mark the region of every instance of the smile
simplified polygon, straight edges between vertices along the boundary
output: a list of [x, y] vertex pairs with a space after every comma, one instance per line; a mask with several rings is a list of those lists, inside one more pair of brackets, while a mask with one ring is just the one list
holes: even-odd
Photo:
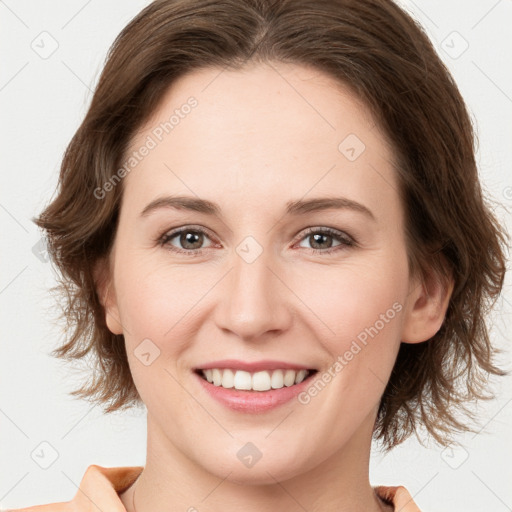
[[196, 369], [193, 373], [206, 396], [227, 408], [238, 413], [264, 413], [291, 401], [300, 393], [309, 387], [318, 373], [317, 369], [283, 369], [261, 370], [253, 372], [228, 368], [210, 368], [206, 369]]
[[215, 386], [230, 389], [265, 392], [274, 389], [280, 389], [284, 387], [289, 387], [302, 382], [317, 370], [308, 370], [278, 369], [270, 371], [266, 371], [250, 372], [241, 370], [231, 369], [210, 368], [205, 370], [199, 370], [199, 375]]

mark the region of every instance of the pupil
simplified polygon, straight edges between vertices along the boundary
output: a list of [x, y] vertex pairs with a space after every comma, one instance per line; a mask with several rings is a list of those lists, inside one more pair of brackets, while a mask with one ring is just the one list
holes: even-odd
[[[202, 241], [201, 239], [202, 235], [197, 233], [192, 232], [188, 232], [181, 236], [181, 242], [183, 246], [184, 247], [190, 249], [195, 249], [198, 247], [194, 247], [194, 242], [196, 245], [198, 241]], [[192, 244], [192, 247], [188, 246]]]
[[[314, 240], [313, 246], [316, 244], [318, 244], [322, 246], [322, 244], [323, 243], [319, 242], [319, 239], [325, 238], [323, 239], [330, 237], [330, 235], [320, 234], [321, 233], [312, 235]], [[332, 244], [328, 244], [328, 247], [332, 246], [330, 245]]]

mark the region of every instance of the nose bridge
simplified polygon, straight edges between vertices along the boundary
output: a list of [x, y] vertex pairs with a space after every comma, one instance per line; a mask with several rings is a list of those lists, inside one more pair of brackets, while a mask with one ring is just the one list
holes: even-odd
[[234, 256], [234, 266], [232, 279], [233, 283], [233, 287], [232, 292], [237, 295], [239, 300], [247, 299], [250, 301], [262, 302], [263, 305], [268, 305], [268, 300], [270, 297], [270, 289], [273, 287], [271, 282], [274, 275], [270, 272], [269, 267], [272, 263], [269, 249], [262, 246], [252, 237], [247, 237], [236, 249], [236, 256]]
[[235, 249], [232, 260], [232, 269], [226, 277], [224, 289], [225, 294], [219, 305], [217, 320], [220, 327], [230, 330], [243, 338], [250, 339], [263, 335], [266, 331], [284, 329], [288, 316], [282, 284], [271, 269], [276, 266], [272, 256], [273, 252], [270, 248], [266, 248], [253, 237], [246, 237]]

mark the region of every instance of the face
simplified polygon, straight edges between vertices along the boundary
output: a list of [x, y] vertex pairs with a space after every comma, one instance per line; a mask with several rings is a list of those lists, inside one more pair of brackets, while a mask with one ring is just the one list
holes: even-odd
[[[377, 408], [402, 340], [414, 342], [429, 335], [415, 324], [416, 285], [409, 277], [404, 234], [404, 216], [392, 161], [393, 153], [368, 111], [346, 88], [317, 71], [297, 66], [279, 64], [250, 66], [241, 71], [200, 70], [180, 78], [167, 93], [158, 110], [133, 139], [128, 153], [144, 154], [125, 178], [120, 218], [110, 262], [110, 294], [106, 308], [109, 329], [124, 334], [131, 371], [141, 397], [148, 409], [149, 449], [168, 449], [220, 478], [263, 483], [288, 478], [329, 461], [361, 439], [368, 445]], [[255, 363], [277, 361], [267, 373], [274, 391], [236, 391], [216, 386], [198, 375], [197, 369], [211, 367], [244, 368], [243, 363]], [[281, 388], [273, 372], [286, 366], [317, 371], [301, 383]], [[264, 389], [268, 384], [261, 366], [248, 373], [253, 384], [256, 372]], [[247, 455], [259, 456], [263, 457], [252, 466], [240, 462]], [[215, 204], [218, 211], [211, 213], [203, 201]], [[171, 203], [179, 195], [188, 198], [188, 202]], [[234, 379], [243, 384], [245, 372]], [[223, 365], [219, 360], [236, 360]]]

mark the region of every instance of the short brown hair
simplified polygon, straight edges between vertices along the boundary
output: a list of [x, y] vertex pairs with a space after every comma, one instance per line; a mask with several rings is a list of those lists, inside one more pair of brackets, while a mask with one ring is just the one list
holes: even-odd
[[98, 297], [94, 275], [95, 265], [109, 254], [116, 231], [123, 182], [99, 200], [97, 191], [114, 176], [135, 133], [151, 115], [174, 80], [195, 69], [210, 67], [241, 69], [247, 62], [281, 62], [314, 67], [349, 87], [369, 108], [394, 147], [402, 203], [406, 213], [406, 238], [410, 271], [424, 277], [429, 271], [443, 279], [452, 276], [454, 287], [442, 328], [427, 342], [416, 344], [402, 343], [389, 381], [380, 403], [373, 435], [389, 449], [408, 438], [421, 423], [440, 444], [448, 444], [451, 432], [471, 430], [455, 416], [458, 408], [472, 416], [462, 403], [478, 398], [493, 398], [484, 393], [488, 374], [507, 375], [493, 361], [497, 349], [492, 347], [485, 317], [501, 292], [505, 271], [504, 247], [508, 237], [482, 194], [475, 159], [473, 126], [459, 90], [420, 25], [390, 0], [156, 0], [141, 12], [121, 31], [110, 50], [85, 119], [68, 145], [61, 166], [58, 195], [34, 222], [47, 232], [48, 250], [61, 275], [60, 287], [64, 294], [64, 315], [68, 323], [69, 339], [51, 354], [70, 360], [91, 356], [92, 378], [71, 394], [104, 404], [106, 413], [141, 403], [130, 372], [123, 336], [112, 334], [106, 327], [104, 310]]

